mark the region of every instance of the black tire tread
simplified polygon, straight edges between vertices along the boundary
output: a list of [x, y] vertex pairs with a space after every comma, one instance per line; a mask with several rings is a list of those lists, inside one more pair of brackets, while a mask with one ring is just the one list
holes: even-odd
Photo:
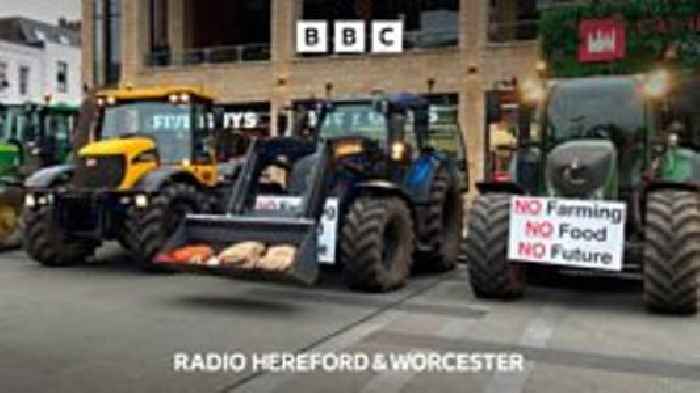
[[[340, 260], [344, 267], [344, 278], [348, 286], [353, 289], [372, 292], [386, 292], [404, 286], [410, 274], [415, 243], [411, 213], [405, 202], [399, 198], [391, 197], [358, 197], [351, 206], [345, 220], [340, 236]], [[403, 242], [399, 247], [404, 257], [398, 259], [398, 265], [390, 271], [385, 268], [382, 260], [383, 234], [384, 226], [389, 220], [391, 214], [398, 214], [406, 225], [411, 234], [404, 237]]]
[[50, 267], [66, 267], [81, 263], [95, 252], [97, 244], [91, 242], [69, 239], [61, 233], [60, 229], [54, 227], [51, 222], [52, 207], [41, 207], [37, 209], [24, 209], [21, 219], [24, 223], [23, 246], [30, 257], [42, 265]]
[[509, 231], [509, 225], [510, 203], [512, 195], [508, 194], [495, 193], [477, 196], [470, 211], [469, 229], [465, 247], [466, 251], [470, 283], [476, 296], [487, 298], [512, 299], [522, 297], [524, 293], [526, 285], [524, 278], [518, 278], [512, 269], [517, 269], [507, 260], [507, 247]]
[[652, 311], [677, 314], [697, 314], [700, 301], [700, 200], [697, 193], [684, 191], [666, 190], [649, 194], [647, 204], [646, 241], [644, 249], [644, 301], [647, 308]]

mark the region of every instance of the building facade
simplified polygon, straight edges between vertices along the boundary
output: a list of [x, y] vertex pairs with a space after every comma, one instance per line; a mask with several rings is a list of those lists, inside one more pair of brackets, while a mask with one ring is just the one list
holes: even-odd
[[[243, 128], [269, 121], [270, 130], [283, 130], [283, 111], [314, 98], [367, 93], [379, 89], [387, 92], [406, 91], [428, 96], [433, 102], [454, 106], [469, 146], [469, 160], [473, 179], [480, 179], [483, 169], [485, 95], [487, 91], [512, 86], [514, 80], [521, 81], [535, 76], [538, 56], [537, 35], [537, 14], [543, 0], [387, 0], [254, 0], [230, 1], [156, 0], [83, 0], [83, 81], [90, 86], [129, 84], [138, 85], [189, 84], [204, 85], [228, 108], [230, 122]], [[296, 21], [300, 19], [403, 19], [405, 27], [404, 52], [400, 54], [324, 55], [299, 55], [295, 48]]]
[[24, 18], [15, 17], [0, 19], [0, 104], [44, 103], [46, 95], [51, 96], [52, 103], [64, 103], [70, 105], [79, 105], [82, 98], [83, 89], [81, 76], [82, 62], [79, 28], [74, 25], [51, 25]]

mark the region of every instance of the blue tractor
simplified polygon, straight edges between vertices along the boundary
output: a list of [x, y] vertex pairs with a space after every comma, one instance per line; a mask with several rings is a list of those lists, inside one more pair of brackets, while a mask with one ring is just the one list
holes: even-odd
[[[319, 102], [313, 112], [316, 121], [310, 133], [306, 126], [304, 136], [280, 137], [251, 143], [245, 163], [227, 201], [224, 215], [189, 215], [170, 241], [156, 257], [155, 263], [188, 268], [221, 271], [233, 274], [287, 278], [309, 285], [317, 281], [322, 263], [341, 266], [346, 284], [352, 289], [373, 292], [386, 292], [403, 286], [414, 268], [445, 271], [453, 268], [458, 260], [462, 230], [462, 194], [466, 189], [467, 168], [463, 143], [457, 127], [430, 129], [428, 102], [420, 97], [407, 94]], [[292, 249], [292, 257], [287, 264], [268, 264], [263, 260], [228, 263], [217, 257], [227, 247], [254, 242], [268, 249], [286, 245]], [[178, 259], [177, 252], [189, 247], [211, 248], [206, 258]], [[444, 135], [446, 129], [453, 134]]]

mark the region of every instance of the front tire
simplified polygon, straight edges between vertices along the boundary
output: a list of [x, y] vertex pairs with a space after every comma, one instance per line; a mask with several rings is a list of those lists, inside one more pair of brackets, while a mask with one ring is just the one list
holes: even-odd
[[510, 204], [512, 195], [508, 194], [486, 194], [477, 197], [470, 212], [469, 228], [466, 246], [470, 282], [475, 296], [485, 298], [512, 299], [522, 297], [526, 288], [525, 269], [522, 265], [510, 262], [507, 257], [507, 250], [509, 231]]
[[208, 209], [208, 202], [203, 194], [199, 192], [194, 185], [183, 183], [173, 183], [163, 187], [146, 208], [136, 210], [133, 214], [139, 216], [138, 220], [139, 226], [133, 229], [137, 232], [135, 238], [139, 246], [132, 251], [139, 264], [146, 270], [160, 270], [153, 262], [155, 255], [161, 249], [183, 221], [187, 213], [206, 213]]
[[694, 314], [698, 312], [700, 297], [699, 285], [700, 273], [700, 201], [697, 193], [682, 191], [670, 190], [650, 193], [647, 204], [646, 241], [644, 249], [644, 301], [647, 308], [652, 311], [677, 314]]
[[410, 274], [415, 243], [411, 213], [405, 202], [399, 198], [391, 197], [359, 197], [351, 207], [341, 232], [340, 247], [340, 260], [343, 265], [345, 282], [352, 289], [373, 292], [386, 292], [404, 286]]
[[63, 230], [53, 225], [52, 208], [47, 205], [34, 210], [28, 208], [24, 209], [22, 220], [25, 226], [24, 231], [24, 247], [29, 256], [44, 266], [53, 267], [65, 267], [75, 265], [84, 262], [86, 258], [92, 255], [97, 247], [96, 243], [68, 238]]

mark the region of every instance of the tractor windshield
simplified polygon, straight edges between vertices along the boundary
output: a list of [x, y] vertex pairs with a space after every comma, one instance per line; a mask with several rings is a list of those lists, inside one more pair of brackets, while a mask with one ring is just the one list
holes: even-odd
[[629, 139], [637, 139], [641, 140], [643, 136], [641, 132], [645, 127], [645, 121], [644, 98], [638, 93], [636, 83], [631, 79], [620, 79], [610, 78], [608, 79], [567, 81], [557, 85], [552, 89], [546, 111], [548, 123], [548, 133], [551, 140], [555, 142], [560, 142], [580, 138], [597, 138], [610, 139], [616, 142], [623, 142]]
[[369, 138], [381, 142], [386, 141], [388, 133], [388, 126], [386, 117], [380, 112], [376, 111], [371, 103], [351, 103], [347, 104], [337, 104], [322, 116], [319, 127], [319, 133], [321, 138], [328, 138], [346, 136], [359, 136]]
[[8, 108], [2, 115], [2, 119], [0, 122], [0, 126], [2, 133], [2, 141], [9, 141], [24, 142], [34, 140], [38, 131], [40, 118], [37, 111], [29, 111], [20, 105], [16, 107]]
[[166, 163], [178, 162], [191, 157], [192, 141], [192, 123], [191, 118], [192, 106], [183, 104], [180, 105], [160, 102], [132, 102], [106, 107], [104, 111], [100, 136], [102, 140], [139, 135], [147, 135], [154, 138], [162, 161]]

